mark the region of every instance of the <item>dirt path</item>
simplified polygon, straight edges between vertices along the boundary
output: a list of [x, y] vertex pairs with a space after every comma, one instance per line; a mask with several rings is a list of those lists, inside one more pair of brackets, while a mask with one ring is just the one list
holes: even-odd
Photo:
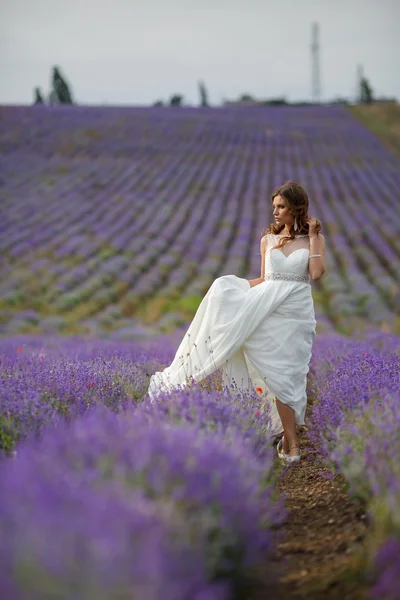
[[278, 589], [272, 590], [264, 580], [264, 589], [251, 596], [252, 600], [306, 599], [311, 600], [366, 600], [366, 587], [359, 574], [363, 561], [363, 541], [366, 535], [368, 526], [364, 508], [360, 502], [348, 496], [344, 489], [345, 480], [340, 475], [329, 479], [329, 471], [319, 459], [304, 430], [298, 434], [303, 453], [302, 460], [290, 467], [282, 466], [278, 459], [277, 470], [278, 474], [277, 487], [278, 495], [284, 498], [288, 511], [286, 522], [273, 531], [276, 551], [266, 566], [266, 571], [280, 572]]

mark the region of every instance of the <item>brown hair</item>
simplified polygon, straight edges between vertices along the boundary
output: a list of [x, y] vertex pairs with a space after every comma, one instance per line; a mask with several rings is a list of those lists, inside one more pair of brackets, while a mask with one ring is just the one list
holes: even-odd
[[[301, 185], [294, 181], [287, 181], [272, 193], [271, 202], [273, 202], [274, 198], [279, 195], [283, 196], [286, 200], [288, 204], [290, 212], [296, 219], [298, 228], [296, 232], [294, 231], [293, 224], [290, 229], [290, 235], [284, 237], [276, 247], [281, 247], [291, 240], [295, 238], [295, 233], [300, 234], [308, 234], [309, 230], [309, 226], [305, 219], [309, 218], [308, 213], [309, 201], [307, 192]], [[277, 225], [272, 223], [265, 231], [264, 235], [268, 233], [279, 234], [285, 228], [285, 224]], [[317, 219], [317, 225], [316, 232], [318, 233], [321, 229], [321, 224]]]

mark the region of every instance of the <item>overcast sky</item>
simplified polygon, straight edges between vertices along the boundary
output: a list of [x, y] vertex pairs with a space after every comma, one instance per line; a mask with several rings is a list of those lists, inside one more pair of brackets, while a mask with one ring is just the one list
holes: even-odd
[[150, 104], [159, 99], [168, 100], [173, 93], [183, 94], [186, 103], [198, 104], [198, 80], [205, 80], [211, 104], [219, 104], [225, 99], [233, 99], [246, 92], [260, 99], [283, 96], [290, 100], [311, 100], [311, 23], [316, 20], [320, 26], [320, 60], [321, 100], [328, 100], [338, 96], [354, 98], [356, 91], [356, 68], [360, 63], [376, 94], [400, 98], [400, 0], [61, 0], [0, 0], [0, 104], [32, 104], [33, 88], [38, 85], [47, 98], [52, 66], [57, 64], [70, 85], [76, 102], [84, 104], [136, 105]]

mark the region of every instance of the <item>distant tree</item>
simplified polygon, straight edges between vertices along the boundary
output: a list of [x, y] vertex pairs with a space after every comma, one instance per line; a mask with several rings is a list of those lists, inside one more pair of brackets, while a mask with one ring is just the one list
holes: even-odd
[[363, 76], [360, 80], [360, 102], [364, 104], [369, 104], [373, 102], [373, 92], [371, 87], [366, 77]]
[[59, 104], [58, 97], [55, 91], [53, 90], [52, 89], [48, 95], [48, 102], [50, 105]]
[[240, 102], [253, 102], [254, 100], [254, 99], [251, 95], [247, 94], [243, 94], [239, 99]]
[[44, 101], [39, 87], [36, 87], [34, 90], [35, 97], [34, 102], [35, 105], [40, 104], [44, 104]]
[[350, 100], [344, 97], [337, 97], [332, 100], [332, 104], [337, 104], [348, 105]]
[[52, 78], [53, 90], [55, 93], [59, 104], [73, 104], [71, 93], [68, 85], [60, 73], [59, 68], [57, 67], [53, 67], [53, 76]]
[[308, 106], [313, 106], [314, 104], [313, 102], [305, 101], [301, 100], [299, 101], [292, 101], [290, 104], [293, 106], [297, 106], [301, 107]]
[[200, 99], [200, 106], [205, 107], [209, 106], [207, 89], [206, 89], [205, 85], [201, 80], [198, 85], [199, 89]]
[[265, 101], [264, 104], [266, 106], [276, 106], [287, 105], [288, 103], [284, 97], [280, 97], [282, 98], [272, 98]]
[[160, 100], [156, 101], [153, 105], [154, 107], [163, 106], [164, 104], [162, 100]]
[[183, 100], [183, 96], [181, 95], [175, 94], [177, 95], [173, 95], [170, 100], [170, 105], [173, 106], [181, 106]]

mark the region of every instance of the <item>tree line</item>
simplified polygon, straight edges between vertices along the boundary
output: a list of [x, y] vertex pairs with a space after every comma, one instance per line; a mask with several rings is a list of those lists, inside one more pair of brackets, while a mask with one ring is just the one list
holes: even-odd
[[[61, 74], [59, 67], [54, 66], [52, 72], [51, 85], [51, 89], [48, 95], [48, 104], [74, 104], [70, 87], [65, 79]], [[274, 98], [263, 101], [258, 101], [249, 94], [242, 94], [239, 98], [231, 103], [236, 104], [278, 105], [301, 104], [312, 104], [309, 102], [288, 102], [284, 97], [280, 98]], [[363, 74], [359, 79], [358, 86], [358, 102], [362, 104], [369, 104], [374, 102], [375, 98], [370, 83]], [[152, 106], [182, 106], [184, 101], [184, 95], [175, 92], [165, 103], [163, 100], [157, 100]], [[205, 107], [209, 107], [209, 98], [207, 89], [203, 81], [198, 81], [199, 105]], [[34, 88], [34, 104], [46, 104], [39, 86]], [[338, 99], [337, 102], [348, 103], [347, 99]]]

